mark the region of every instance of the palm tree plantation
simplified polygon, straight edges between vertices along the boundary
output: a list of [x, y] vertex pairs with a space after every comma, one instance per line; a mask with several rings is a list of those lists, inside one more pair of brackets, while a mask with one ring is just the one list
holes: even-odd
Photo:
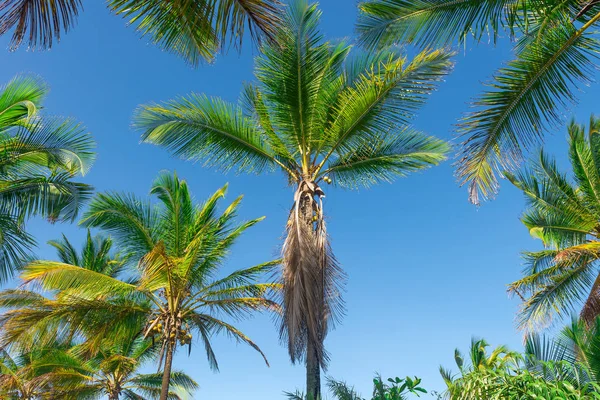
[[295, 0], [0, 0], [0, 220], [0, 399], [52, 400], [283, 399], [295, 400], [516, 399], [600, 399], [600, 116], [594, 94], [600, 51], [600, 5], [596, 1], [398, 0], [327, 1]]

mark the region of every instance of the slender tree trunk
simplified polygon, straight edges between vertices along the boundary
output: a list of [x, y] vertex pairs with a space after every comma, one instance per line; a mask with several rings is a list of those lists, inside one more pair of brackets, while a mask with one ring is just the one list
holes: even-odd
[[166, 350], [166, 354], [164, 367], [163, 372], [162, 386], [160, 400], [167, 400], [169, 389], [171, 371], [173, 358], [174, 348], [174, 344], [169, 338], [168, 340]]
[[321, 400], [320, 366], [318, 355], [312, 340], [309, 339], [307, 344], [306, 365], [306, 374], [307, 384], [306, 388], [308, 400]]
[[119, 394], [117, 393], [109, 393], [109, 395], [108, 400], [119, 400]]

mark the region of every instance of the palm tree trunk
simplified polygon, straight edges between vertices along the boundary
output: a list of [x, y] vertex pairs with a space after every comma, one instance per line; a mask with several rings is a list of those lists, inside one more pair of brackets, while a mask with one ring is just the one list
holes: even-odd
[[161, 391], [160, 400], [167, 400], [168, 395], [169, 391], [170, 378], [172, 365], [174, 350], [174, 343], [169, 339], [167, 339], [166, 354], [164, 367], [163, 372], [162, 387]]
[[320, 372], [320, 365], [317, 350], [314, 345], [312, 340], [309, 339], [307, 344], [306, 363], [306, 374], [307, 384], [306, 388], [307, 392], [307, 400], [320, 400], [321, 393]]

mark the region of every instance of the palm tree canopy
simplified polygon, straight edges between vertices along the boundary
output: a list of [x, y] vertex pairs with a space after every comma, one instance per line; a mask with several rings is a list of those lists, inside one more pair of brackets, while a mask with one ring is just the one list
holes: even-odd
[[446, 143], [418, 132], [408, 126], [410, 119], [451, 67], [450, 53], [441, 50], [421, 52], [410, 61], [395, 48], [349, 58], [351, 47], [345, 43], [333, 44], [324, 40], [319, 28], [320, 10], [300, 0], [290, 5], [281, 29], [277, 31], [276, 44], [265, 43], [256, 64], [255, 73], [258, 83], [245, 86], [239, 104], [232, 104], [218, 98], [194, 94], [165, 103], [142, 106], [137, 112], [134, 123], [143, 133], [143, 141], [164, 146], [182, 158], [205, 161], [209, 165], [246, 172], [258, 172], [280, 168], [294, 184], [303, 178], [315, 181], [330, 175], [336, 185], [353, 188], [367, 186], [436, 164], [443, 160], [448, 147]]
[[280, 288], [276, 283], [255, 283], [258, 278], [270, 273], [280, 261], [274, 261], [235, 271], [224, 278], [217, 277], [217, 273], [233, 245], [244, 231], [263, 219], [234, 223], [241, 196], [219, 213], [218, 201], [225, 196], [226, 186], [218, 190], [202, 204], [195, 204], [186, 183], [175, 175], [164, 172], [158, 177], [150, 191], [159, 202], [154, 203], [128, 195], [113, 193], [98, 194], [92, 201], [81, 222], [86, 226], [100, 228], [111, 234], [120, 251], [128, 255], [127, 261], [135, 261], [137, 265], [128, 264], [134, 278], [125, 280], [110, 268], [97, 268], [95, 262], [103, 247], [96, 248], [94, 257], [87, 257], [93, 262], [85, 268], [63, 262], [75, 258], [65, 251], [63, 242], [58, 251], [63, 261], [34, 261], [25, 266], [21, 276], [25, 283], [34, 283], [44, 290], [56, 294], [54, 299], [20, 289], [6, 291], [0, 295], [0, 303], [9, 309], [1, 318], [4, 343], [23, 348], [55, 338], [81, 336], [87, 338], [86, 345], [90, 352], [98, 353], [104, 338], [155, 337], [161, 341], [167, 328], [164, 318], [177, 318], [178, 330], [173, 332], [181, 343], [192, 345], [187, 334], [194, 331], [204, 347], [211, 367], [218, 370], [218, 364], [210, 342], [214, 334], [223, 333], [252, 347], [262, 354], [258, 346], [234, 326], [221, 318], [228, 317], [237, 320], [260, 310], [278, 310], [278, 305], [269, 297]]
[[501, 33], [517, 39], [515, 47], [516, 58], [496, 73], [485, 91], [473, 101], [473, 110], [462, 119], [458, 128], [459, 137], [464, 139], [458, 153], [457, 174], [460, 184], [468, 184], [470, 201], [477, 204], [480, 200], [494, 196], [498, 189], [497, 174], [502, 171], [512, 171], [522, 159], [523, 153], [541, 140], [545, 132], [561, 123], [563, 110], [576, 100], [576, 91], [591, 82], [597, 53], [600, 48], [594, 29], [600, 17], [600, 7], [597, 2], [555, 1], [526, 2], [514, 0], [457, 1], [431, 0], [408, 1], [402, 0], [368, 0], [359, 5], [361, 12], [358, 27], [362, 43], [370, 47], [374, 47], [402, 41], [424, 46], [445, 45], [473, 38], [477, 41], [492, 35], [494, 43]]
[[22, 76], [14, 79], [0, 89], [0, 229], [2, 238], [0, 242], [0, 279], [5, 280], [12, 274], [12, 270], [27, 253], [35, 241], [25, 232], [23, 224], [28, 217], [35, 215], [43, 216], [52, 221], [71, 221], [75, 219], [83, 203], [91, 196], [92, 187], [72, 180], [77, 174], [86, 174], [94, 159], [94, 143], [91, 137], [82, 126], [71, 120], [43, 116], [39, 112], [48, 89], [44, 83], [38, 79], [30, 76]]
[[598, 241], [600, 212], [600, 120], [592, 116], [587, 133], [584, 126], [572, 122], [569, 127], [569, 155], [572, 171], [572, 180], [559, 170], [555, 161], [542, 151], [533, 167], [514, 175], [507, 175], [510, 181], [524, 192], [528, 202], [528, 207], [523, 216], [522, 221], [533, 236], [542, 240], [547, 249], [534, 252], [526, 252], [524, 256], [526, 263], [524, 278], [509, 285], [509, 291], [519, 295], [523, 300], [520, 326], [528, 330], [534, 330], [548, 325], [552, 320], [552, 316], [564, 317], [574, 311], [583, 303], [581, 314], [583, 320], [592, 323], [600, 313], [600, 284], [598, 262], [600, 245]]
[[[212, 60], [217, 52], [231, 43], [239, 47], [246, 30], [250, 30], [250, 34], [259, 44], [262, 39], [272, 39], [280, 17], [280, 3], [276, 0], [175, 0], [171, 1], [155, 0], [106, 0], [107, 5], [110, 10], [126, 19], [128, 23], [134, 26], [141, 35], [166, 50], [174, 53], [196, 67], [202, 60]], [[14, 50], [24, 42], [31, 48], [47, 49], [60, 40], [62, 34], [74, 28], [77, 18], [83, 10], [83, 2], [79, 0], [17, 0], [0, 2], [0, 35], [13, 31], [11, 46]]]

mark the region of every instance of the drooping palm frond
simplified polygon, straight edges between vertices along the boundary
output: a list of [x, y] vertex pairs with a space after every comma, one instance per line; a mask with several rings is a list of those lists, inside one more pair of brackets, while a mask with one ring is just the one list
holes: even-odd
[[576, 101], [576, 91], [593, 81], [594, 64], [599, 48], [594, 29], [600, 19], [600, 9], [597, 2], [488, 0], [484, 1], [448, 1], [428, 0], [413, 2], [401, 0], [371, 0], [361, 3], [358, 27], [362, 43], [372, 47], [403, 41], [414, 43], [425, 48], [435, 45], [462, 42], [471, 34], [477, 42], [487, 33], [495, 42], [501, 32], [516, 39], [515, 50], [516, 58], [496, 73], [487, 90], [474, 101], [474, 110], [465, 116], [459, 125], [458, 134], [464, 140], [458, 153], [457, 174], [460, 184], [468, 184], [470, 201], [477, 204], [496, 195], [498, 188], [497, 173], [512, 171], [522, 160], [524, 153], [540, 142], [548, 131], [562, 123], [564, 110]]
[[79, 13], [84, 9], [81, 0], [1, 0], [0, 5], [0, 35], [3, 35], [14, 29], [11, 42], [11, 48], [16, 50], [25, 40], [29, 48], [35, 49], [39, 48], [43, 49], [52, 47], [54, 41], [60, 41], [61, 33], [66, 33], [74, 26]]
[[470, 35], [479, 41], [486, 32], [496, 41], [499, 35], [506, 27], [508, 31], [514, 25], [516, 0], [460, 0], [456, 1], [430, 0], [409, 1], [403, 0], [370, 0], [359, 3], [360, 12], [357, 27], [361, 43], [369, 47], [384, 46], [396, 43], [414, 43], [427, 46], [443, 46], [451, 44], [458, 40], [463, 41]]
[[247, 27], [254, 38], [259, 42], [263, 38], [272, 39], [279, 23], [280, 3], [276, 0], [177, 0], [168, 2], [157, 0], [134, 1], [130, 0], [109, 0], [109, 6], [117, 15], [121, 15], [134, 25], [143, 36], [148, 36], [155, 44], [180, 56], [195, 67], [203, 60], [211, 61], [218, 50], [222, 49], [229, 41], [239, 47]]
[[204, 96], [191, 95], [193, 96], [162, 105], [147, 106], [139, 110], [134, 123], [144, 131], [143, 139], [147, 142], [167, 147], [178, 157], [194, 160], [205, 160], [207, 164], [229, 169], [234, 168], [247, 172], [252, 171], [261, 172], [266, 169], [271, 169], [278, 162], [268, 144], [250, 119], [242, 115], [241, 109], [217, 99], [210, 99]]
[[476, 204], [482, 199], [490, 198], [496, 193], [498, 185], [496, 175], [500, 171], [511, 171], [522, 159], [523, 152], [540, 141], [548, 127], [555, 127], [562, 120], [561, 111], [575, 100], [574, 89], [581, 84], [588, 84], [594, 65], [592, 61], [598, 47], [597, 42], [581, 29], [577, 30], [569, 21], [545, 33], [542, 38], [519, 53], [517, 58], [499, 71], [490, 85], [491, 89], [482, 94], [474, 103], [475, 110], [462, 119], [459, 131], [464, 140], [459, 155], [457, 174], [461, 184], [468, 184], [470, 201]]

